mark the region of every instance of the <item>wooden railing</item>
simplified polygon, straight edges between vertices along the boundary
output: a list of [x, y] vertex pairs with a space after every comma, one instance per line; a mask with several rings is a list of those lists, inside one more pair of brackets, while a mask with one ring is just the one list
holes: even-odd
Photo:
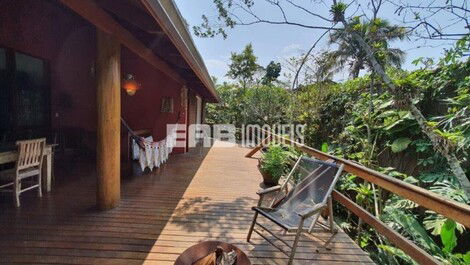
[[[264, 131], [268, 137], [246, 155], [246, 157], [251, 157], [270, 141], [276, 141], [291, 145], [301, 151], [321, 160], [334, 160], [335, 162], [344, 164], [344, 170], [380, 187], [414, 202], [423, 207], [436, 212], [446, 217], [462, 224], [466, 227], [470, 229], [470, 206], [465, 204], [454, 201], [419, 187], [386, 175], [363, 166], [355, 162], [337, 157], [320, 151], [311, 147], [304, 145], [268, 131]], [[391, 242], [420, 264], [441, 264], [438, 260], [420, 248], [415, 244], [392, 229], [384, 223], [364, 209], [339, 192], [335, 190], [332, 195], [333, 199], [340, 203], [384, 236]]]

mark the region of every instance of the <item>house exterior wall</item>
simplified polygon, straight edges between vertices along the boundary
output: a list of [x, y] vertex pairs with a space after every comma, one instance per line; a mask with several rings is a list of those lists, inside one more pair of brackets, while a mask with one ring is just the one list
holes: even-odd
[[[127, 49], [123, 49], [122, 56], [122, 74], [125, 75], [129, 73], [134, 75], [136, 80], [141, 86], [134, 96], [128, 96], [123, 89], [121, 98], [122, 106], [122, 116], [132, 129], [152, 129], [154, 141], [159, 141], [166, 137], [167, 124], [185, 123], [185, 116], [184, 109], [181, 108], [181, 92], [182, 86], [155, 69], [146, 62]], [[173, 101], [173, 113], [168, 113], [161, 112], [163, 98], [171, 98]], [[176, 154], [185, 150], [175, 149]]]
[[196, 120], [198, 119], [196, 117], [197, 113], [197, 102], [196, 95], [195, 93], [191, 91], [189, 94], [189, 115], [189, 124], [196, 124]]
[[[50, 66], [51, 100], [51, 128], [66, 134], [73, 131], [84, 138], [82, 144], [94, 150], [96, 135], [96, 82], [94, 74], [96, 51], [96, 28], [68, 9], [52, 1], [38, 0], [1, 0], [0, 5], [2, 12], [0, 19], [0, 47], [7, 47], [48, 61]], [[162, 140], [166, 135], [166, 124], [179, 121], [183, 123], [187, 120], [180, 101], [181, 93], [181, 85], [161, 73], [129, 50], [122, 47], [121, 74], [134, 74], [137, 82], [141, 84], [141, 89], [133, 96], [127, 95], [123, 89], [121, 92], [122, 116], [132, 129], [152, 129], [154, 140]], [[161, 113], [162, 96], [173, 98], [174, 113]], [[123, 136], [128, 135], [123, 131]]]
[[[188, 126], [196, 123], [197, 105], [196, 94], [192, 91], [191, 90], [189, 94], [188, 92]], [[195, 131], [194, 130], [190, 131], [188, 127], [188, 145], [190, 143], [194, 144]], [[190, 148], [193, 146], [187, 146]]]
[[7, 0], [0, 2], [0, 9], [3, 13], [0, 17], [0, 45], [24, 53], [47, 60], [50, 66], [51, 102], [52, 127], [79, 127], [89, 131], [96, 130], [96, 101], [94, 96], [90, 97], [95, 91], [95, 84], [92, 74], [92, 68], [96, 52], [94, 28], [78, 17], [49, 1], [33, 0]]
[[201, 123], [204, 124], [206, 123], [206, 102], [203, 98], [202, 100], [201, 107]]
[[[123, 49], [122, 56], [122, 75], [129, 73], [135, 75], [136, 80], [141, 86], [135, 95], [131, 96], [127, 95], [122, 89], [122, 117], [127, 121], [131, 128], [136, 129], [153, 129], [153, 136], [156, 140], [160, 140], [166, 137], [166, 124], [174, 124], [178, 122], [180, 118], [180, 90], [182, 86], [176, 82], [168, 78], [160, 72], [156, 70], [150, 65], [127, 49]], [[164, 97], [173, 99], [173, 113], [168, 113], [161, 112], [162, 106], [162, 100]]]

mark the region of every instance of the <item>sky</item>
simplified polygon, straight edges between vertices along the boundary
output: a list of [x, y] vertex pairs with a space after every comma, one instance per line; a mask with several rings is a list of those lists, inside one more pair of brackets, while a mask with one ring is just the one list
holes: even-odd
[[[202, 38], [194, 36], [194, 32], [191, 32], [196, 45], [203, 58], [211, 76], [215, 76], [219, 82], [224, 81], [230, 81], [225, 75], [228, 69], [231, 52], [241, 52], [249, 42], [253, 45], [255, 55], [258, 57], [258, 64], [265, 66], [271, 61], [275, 61], [285, 65], [287, 58], [298, 55], [308, 50], [313, 43], [324, 31], [308, 29], [287, 25], [258, 24], [249, 26], [238, 26], [228, 31], [228, 36], [226, 40], [220, 36], [213, 38]], [[437, 41], [420, 41], [413, 40], [392, 43], [392, 47], [397, 47], [407, 52], [406, 61], [402, 68], [409, 69], [418, 68], [410, 62], [419, 57], [432, 57], [437, 58], [442, 56], [444, 48], [449, 47], [449, 42]], [[217, 13], [212, 0], [174, 0], [192, 30], [192, 26], [201, 24], [201, 17], [204, 13], [210, 18], [215, 18]], [[289, 19], [308, 24], [329, 26], [330, 24], [314, 19], [309, 15], [296, 8], [285, 6], [286, 15]], [[280, 19], [282, 15], [277, 8], [265, 4], [259, 1], [255, 1], [255, 11], [261, 18]], [[396, 8], [391, 5], [384, 5], [379, 16], [387, 18], [391, 22], [400, 23], [402, 18], [394, 14]], [[315, 11], [324, 16], [329, 17], [329, 7], [319, 4], [315, 4]], [[326, 41], [321, 41], [313, 52], [317, 53], [328, 48]], [[309, 0], [295, 0], [293, 2], [310, 4], [315, 1]], [[344, 72], [334, 79], [343, 80], [348, 76]], [[248, 20], [249, 16], [242, 16], [243, 20]], [[436, 19], [447, 19], [444, 15]]]

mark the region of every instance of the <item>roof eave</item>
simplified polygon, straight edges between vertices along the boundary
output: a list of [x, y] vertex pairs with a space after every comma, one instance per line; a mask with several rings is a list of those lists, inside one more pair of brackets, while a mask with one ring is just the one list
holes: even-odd
[[177, 49], [181, 55], [191, 68], [191, 69], [203, 84], [211, 98], [205, 99], [210, 102], [219, 102], [220, 100], [216, 92], [214, 84], [209, 74], [201, 56], [199, 53], [187, 28], [180, 12], [173, 0], [140, 0], [149, 13], [156, 21]]

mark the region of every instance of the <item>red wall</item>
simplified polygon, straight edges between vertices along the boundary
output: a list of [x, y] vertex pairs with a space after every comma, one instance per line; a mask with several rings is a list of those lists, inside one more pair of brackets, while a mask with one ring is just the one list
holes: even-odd
[[[93, 149], [96, 126], [96, 104], [94, 70], [94, 62], [96, 55], [95, 27], [74, 13], [54, 1], [36, 0], [1, 0], [0, 5], [0, 45], [20, 51], [49, 61], [51, 70], [51, 106], [52, 128], [60, 127], [64, 132], [66, 127], [84, 131], [86, 140], [84, 144]], [[123, 47], [122, 52], [122, 74], [134, 74], [137, 80], [141, 85], [141, 89], [133, 96], [129, 96], [122, 89], [122, 116], [133, 129], [153, 129], [153, 135], [156, 140], [163, 139], [166, 135], [166, 123], [176, 123], [180, 109], [180, 85], [157, 70], [127, 49]], [[161, 97], [172, 97], [174, 101], [174, 113], [161, 113]], [[185, 120], [184, 113], [181, 113], [181, 122]], [[60, 118], [54, 117], [57, 112]]]
[[[121, 98], [122, 106], [122, 116], [132, 129], [153, 129], [153, 136], [155, 140], [160, 140], [166, 137], [166, 124], [173, 124], [177, 122], [178, 118], [180, 102], [180, 93], [181, 85], [169, 78], [136, 55], [127, 49], [122, 49], [122, 75], [133, 74], [136, 80], [141, 86], [135, 95], [131, 96], [127, 95], [123, 89]], [[169, 97], [173, 98], [174, 109], [174, 113], [161, 113], [162, 97]]]
[[50, 62], [51, 78], [51, 94], [52, 114], [59, 113], [59, 118], [52, 117], [52, 126], [57, 127], [59, 123], [63, 127], [80, 127], [86, 130], [96, 130], [95, 114], [96, 106], [95, 97], [88, 96], [94, 93], [95, 86], [91, 70], [95, 56], [95, 29], [79, 17], [50, 1], [32, 0], [5, 0], [0, 2], [0, 9], [2, 14], [0, 18], [0, 45], [8, 47], [33, 56], [45, 59]]

